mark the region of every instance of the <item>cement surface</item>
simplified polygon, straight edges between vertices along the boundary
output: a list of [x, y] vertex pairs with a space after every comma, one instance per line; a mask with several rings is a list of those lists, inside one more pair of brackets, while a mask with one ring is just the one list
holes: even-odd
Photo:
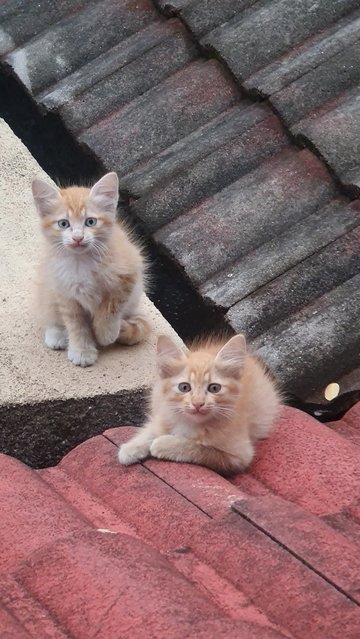
[[0, 301], [0, 406], [42, 403], [55, 400], [74, 400], [114, 394], [118, 397], [123, 391], [131, 402], [131, 396], [137, 397], [140, 389], [144, 392], [149, 386], [153, 377], [154, 346], [156, 335], [163, 333], [175, 335], [170, 326], [149, 300], [144, 297], [143, 306], [153, 326], [153, 334], [147, 342], [139, 346], [127, 347], [118, 345], [101, 351], [97, 362], [94, 366], [84, 369], [75, 366], [68, 361], [65, 353], [52, 351], [46, 348], [43, 342], [41, 329], [38, 325], [34, 308], [33, 284], [36, 261], [41, 239], [37, 216], [32, 202], [31, 181], [35, 176], [49, 179], [22, 143], [4, 121], [0, 119], [0, 260], [1, 268]]

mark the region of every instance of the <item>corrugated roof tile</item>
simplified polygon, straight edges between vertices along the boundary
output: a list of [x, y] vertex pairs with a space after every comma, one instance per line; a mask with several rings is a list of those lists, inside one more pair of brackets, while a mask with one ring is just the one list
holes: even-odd
[[[35, 471], [4, 455], [0, 456], [2, 504], [2, 548], [7, 548], [0, 578], [1, 623], [10, 638], [77, 639], [127, 637], [133, 639], [143, 636], [145, 626], [147, 635], [172, 639], [187, 637], [273, 639], [302, 637], [305, 632], [320, 639], [339, 639], [345, 628], [347, 638], [356, 639], [360, 622], [360, 613], [356, 602], [359, 576], [355, 532], [359, 531], [356, 488], [359, 483], [359, 447], [298, 411], [285, 408], [272, 436], [260, 446], [251, 470], [229, 481], [202, 467], [150, 460], [132, 467], [121, 467], [116, 460], [116, 446], [134, 433], [134, 428], [111, 429], [74, 449], [56, 467]], [[353, 531], [338, 520], [345, 515]]]

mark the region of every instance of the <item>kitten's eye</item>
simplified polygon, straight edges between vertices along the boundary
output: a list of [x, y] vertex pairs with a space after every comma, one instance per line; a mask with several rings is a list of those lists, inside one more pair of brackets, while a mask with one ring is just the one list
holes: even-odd
[[85, 219], [85, 226], [92, 227], [94, 227], [97, 223], [97, 219], [93, 217], [89, 217]]
[[61, 229], [65, 229], [71, 226], [69, 220], [65, 219], [62, 219], [58, 221], [58, 227]]
[[178, 384], [178, 388], [180, 392], [185, 393], [189, 392], [191, 390], [191, 386], [189, 383], [183, 382]]
[[221, 389], [221, 384], [215, 383], [213, 383], [209, 385], [207, 389], [210, 393], [218, 393]]

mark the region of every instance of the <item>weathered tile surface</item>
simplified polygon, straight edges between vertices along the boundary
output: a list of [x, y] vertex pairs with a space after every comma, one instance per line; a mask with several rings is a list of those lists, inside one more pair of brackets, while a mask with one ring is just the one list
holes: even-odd
[[327, 202], [334, 195], [334, 186], [320, 162], [307, 151], [298, 152], [285, 150], [272, 159], [264, 162], [261, 166], [203, 202], [196, 210], [190, 210], [157, 232], [155, 236], [180, 263], [190, 278], [198, 284], [202, 284], [208, 279], [231, 263], [250, 252], [312, 213]]
[[[43, 114], [51, 109], [105, 169], [118, 171], [121, 189], [129, 195], [131, 214], [180, 268], [206, 301], [222, 309], [233, 330], [244, 330], [251, 339], [266, 340], [281, 378], [289, 388], [305, 395], [338, 371], [347, 372], [358, 366], [355, 339], [360, 325], [348, 296], [353, 294], [351, 280], [358, 274], [358, 208], [349, 201], [360, 193], [360, 134], [359, 125], [360, 11], [359, 0], [233, 0], [121, 0], [58, 2], [41, 0], [36, 7], [27, 1], [8, 0], [0, 4], [2, 59], [31, 93]], [[329, 319], [323, 299], [332, 299], [347, 329], [337, 331], [339, 345], [328, 339]], [[291, 325], [305, 327], [290, 359]], [[253, 96], [267, 99], [267, 104], [254, 103]], [[204, 51], [215, 59], [205, 59]]]
[[125, 107], [104, 120], [99, 122], [81, 135], [80, 140], [88, 145], [93, 150], [106, 166], [112, 166], [120, 175], [127, 172], [140, 162], [146, 160], [204, 124], [236, 102], [237, 94], [235, 87], [229, 83], [219, 63], [212, 61], [199, 60], [194, 62], [154, 87]]
[[[239, 332], [243, 331], [251, 337], [256, 337], [293, 313], [310, 303], [314, 302], [324, 294], [342, 284], [349, 278], [353, 277], [359, 272], [360, 264], [360, 257], [358, 249], [360, 240], [360, 228], [357, 227], [282, 274], [232, 306], [227, 315], [233, 327]], [[219, 291], [213, 288], [213, 295], [221, 295], [223, 289], [219, 287]], [[333, 371], [336, 377], [338, 372]]]
[[[119, 68], [84, 92], [75, 100], [69, 104], [64, 105], [60, 110], [60, 114], [70, 130], [75, 133], [88, 128], [99, 120], [129, 103], [140, 95], [180, 69], [195, 58], [196, 50], [180, 23], [177, 22], [163, 40], [127, 64]], [[169, 56], [173, 61], [169, 67]]]
[[63, 78], [83, 64], [93, 59], [136, 31], [142, 28], [157, 17], [155, 10], [150, 0], [125, 0], [121, 2], [114, 0], [104, 0], [100, 2], [87, 3], [84, 9], [73, 16], [65, 18], [29, 42], [6, 57], [6, 61], [13, 69], [30, 92], [36, 94], [45, 88]]
[[117, 464], [117, 446], [134, 434], [135, 428], [113, 428], [73, 449], [56, 467], [35, 471], [4, 455], [0, 456], [2, 507], [1, 543], [6, 551], [0, 566], [0, 622], [3, 635], [16, 639], [68, 639], [119, 639], [142, 639], [145, 627], [149, 637], [172, 639], [240, 639], [294, 639], [305, 636], [327, 639], [357, 639], [360, 625], [359, 586], [359, 525], [356, 489], [359, 481], [360, 448], [345, 436], [294, 409], [284, 408], [269, 438], [259, 446], [255, 460], [248, 472], [226, 479], [203, 467], [150, 460], [127, 468]]

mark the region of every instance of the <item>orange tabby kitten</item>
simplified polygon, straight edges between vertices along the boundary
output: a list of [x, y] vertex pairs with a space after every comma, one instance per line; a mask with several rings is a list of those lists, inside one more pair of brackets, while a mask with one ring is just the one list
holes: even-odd
[[33, 197], [41, 220], [41, 228], [46, 240], [44, 253], [39, 268], [39, 302], [45, 329], [45, 344], [52, 349], [67, 349], [68, 358], [74, 364], [84, 367], [94, 364], [97, 358], [97, 345], [103, 346], [118, 342], [131, 345], [143, 340], [150, 330], [147, 321], [138, 311], [139, 300], [143, 291], [144, 261], [139, 249], [130, 238], [126, 231], [116, 220], [118, 197], [118, 179], [116, 173], [109, 173], [102, 178], [90, 189], [82, 187], [58, 188], [40, 179], [35, 179], [32, 184]]
[[158, 339], [157, 350], [158, 377], [153, 390], [150, 420], [133, 439], [121, 446], [119, 453], [119, 463], [129, 465], [150, 455], [157, 458], [203, 465], [223, 474], [244, 470], [253, 459], [255, 441], [267, 436], [278, 410], [280, 399], [274, 384], [257, 358], [246, 353], [245, 337], [238, 334], [225, 343], [211, 341], [185, 352], [168, 337], [162, 336]]

